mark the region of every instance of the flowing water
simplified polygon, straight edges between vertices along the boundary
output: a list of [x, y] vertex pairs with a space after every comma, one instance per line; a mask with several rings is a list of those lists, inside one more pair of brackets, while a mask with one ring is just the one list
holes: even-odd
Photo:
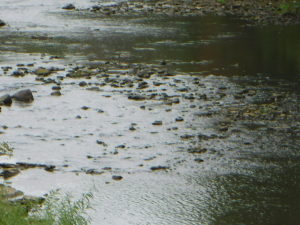
[[[67, 11], [60, 8], [70, 2], [65, 0], [2, 0], [0, 4], [0, 18], [9, 25], [0, 29], [0, 66], [0, 95], [11, 94], [20, 89], [29, 88], [33, 91], [35, 101], [29, 104], [14, 102], [11, 107], [3, 106], [0, 115], [0, 140], [8, 142], [16, 149], [12, 158], [0, 157], [3, 162], [26, 162], [55, 165], [55, 172], [49, 172], [39, 169], [24, 170], [17, 176], [5, 182], [29, 195], [42, 195], [54, 189], [60, 188], [75, 195], [90, 191], [94, 194], [93, 204], [94, 210], [89, 211], [95, 225], [144, 225], [186, 225], [297, 224], [300, 210], [300, 147], [299, 96], [300, 70], [300, 26], [277, 26], [257, 27], [249, 26], [236, 18], [210, 16], [202, 17], [134, 16], [129, 15], [106, 17], [85, 10]], [[39, 82], [32, 71], [41, 66], [48, 68], [57, 68], [51, 76], [62, 88], [62, 96], [51, 96], [53, 83]], [[153, 76], [144, 80], [149, 85], [145, 88], [136, 88], [142, 80], [135, 77], [141, 71], [152, 72]], [[65, 76], [75, 69], [91, 72], [96, 76], [75, 78]], [[96, 1], [73, 0], [76, 7], [83, 9], [96, 5]], [[141, 101], [133, 101], [127, 97], [134, 93], [149, 96]], [[29, 72], [25, 76], [17, 77], [11, 75], [15, 70], [24, 71], [24, 66]], [[122, 180], [111, 179], [115, 175], [122, 176]], [[87, 82], [87, 86], [78, 86], [81, 81]], [[161, 125], [153, 125], [153, 121], [162, 121]], [[129, 80], [133, 81], [131, 86], [126, 86]], [[116, 3], [102, 2], [108, 6]]]

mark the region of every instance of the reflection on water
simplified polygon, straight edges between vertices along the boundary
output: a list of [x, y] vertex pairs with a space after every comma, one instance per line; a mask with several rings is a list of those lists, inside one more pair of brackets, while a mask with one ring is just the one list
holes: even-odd
[[299, 75], [300, 67], [300, 42], [300, 27], [294, 26], [278, 27], [274, 26], [262, 27], [248, 27], [233, 18], [219, 17], [213, 17], [171, 18], [167, 17], [143, 18], [121, 18], [103, 19], [87, 14], [67, 15], [61, 17], [69, 22], [64, 32], [60, 30], [54, 31], [36, 32], [29, 30], [28, 32], [20, 31], [16, 32], [3, 30], [0, 37], [0, 51], [8, 51], [33, 53], [46, 53], [52, 55], [71, 57], [74, 61], [74, 56], [82, 57], [93, 60], [118, 58], [129, 62], [143, 62], [158, 63], [165, 60], [171, 68], [187, 72], [200, 72], [204, 74], [235, 75], [255, 75], [259, 73], [269, 76], [277, 76], [287, 78]]

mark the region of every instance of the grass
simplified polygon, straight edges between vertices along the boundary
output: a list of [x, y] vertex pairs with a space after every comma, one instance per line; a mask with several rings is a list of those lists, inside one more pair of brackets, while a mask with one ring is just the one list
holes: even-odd
[[85, 211], [92, 207], [90, 207], [90, 200], [93, 196], [91, 193], [83, 194], [81, 198], [77, 200], [73, 200], [72, 196], [69, 193], [63, 196], [57, 191], [53, 192], [52, 191], [41, 206], [38, 202], [29, 201], [25, 203], [24, 202], [12, 201], [5, 199], [3, 193], [0, 193], [0, 224], [3, 225], [86, 225], [90, 224], [90, 219]]
[[[58, 190], [50, 192], [43, 203], [35, 200], [30, 200], [12, 201], [6, 198], [5, 188], [0, 188], [0, 225], [86, 225], [90, 224], [90, 219], [86, 211], [91, 208], [90, 200], [93, 198], [92, 192], [83, 194], [79, 199], [73, 201], [73, 197], [69, 194], [62, 195]], [[13, 153], [13, 149], [8, 143], [4, 142], [0, 144], [0, 155], [7, 155], [11, 156]]]

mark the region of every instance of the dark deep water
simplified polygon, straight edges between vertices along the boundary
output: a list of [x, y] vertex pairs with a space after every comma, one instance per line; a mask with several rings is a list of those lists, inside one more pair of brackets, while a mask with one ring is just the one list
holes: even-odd
[[[283, 26], [250, 27], [235, 18], [219, 17], [127, 17], [101, 18], [94, 14], [74, 12], [61, 12], [49, 3], [50, 13], [41, 11], [41, 20], [24, 20], [7, 16], [11, 12], [3, 5], [2, 18], [10, 22], [11, 27], [0, 29], [0, 66], [44, 62], [47, 55], [62, 57], [61, 61], [57, 60], [55, 64], [95, 64], [100, 61], [111, 60], [119, 60], [126, 63], [165, 64], [169, 70], [197, 75], [213, 88], [215, 84], [228, 86], [231, 91], [242, 87], [255, 89], [256, 84], [264, 87], [256, 90], [263, 97], [278, 93], [290, 96], [282, 107], [289, 108], [294, 115], [298, 112], [300, 71], [300, 26]], [[107, 164], [120, 168], [117, 172], [132, 173], [125, 181], [108, 187], [99, 179], [92, 179], [70, 175], [66, 180], [63, 174], [46, 175], [40, 174], [37, 180], [26, 173], [14, 179], [13, 184], [30, 193], [39, 194], [64, 182], [67, 189], [83, 192], [88, 185], [99, 185], [99, 192], [95, 199], [97, 206], [94, 224], [102, 224], [201, 225], [297, 225], [300, 220], [300, 133], [299, 121], [262, 121], [258, 118], [257, 121], [235, 121], [239, 133], [233, 129], [231, 134], [216, 142], [208, 139], [207, 145], [213, 146], [201, 165], [189, 163], [169, 173], [156, 175], [145, 173], [131, 164], [139, 164], [139, 159], [133, 159], [128, 165], [119, 158], [109, 158], [98, 166], [103, 167]], [[60, 137], [69, 148], [89, 148], [85, 153], [92, 154], [94, 140], [87, 135], [77, 142], [73, 140], [72, 131], [83, 132], [84, 128], [92, 132], [100, 132], [94, 123], [96, 116], [90, 114], [91, 120], [73, 129], [67, 119], [62, 119], [60, 123], [52, 125], [48, 110], [58, 111], [67, 116], [74, 105], [72, 95], [77, 92], [71, 84], [66, 88], [70, 94], [63, 103], [66, 107], [56, 107], [57, 102], [50, 100], [40, 100], [36, 116], [30, 117], [31, 112], [21, 108], [28, 121], [24, 127], [32, 125], [36, 136], [23, 137], [17, 129], [12, 128], [0, 138], [11, 142], [26, 153], [20, 151], [19, 157], [39, 158], [36, 153], [43, 147], [49, 150], [56, 149], [53, 155], [64, 155], [56, 161], [61, 165], [67, 159], [72, 162], [73, 158], [82, 156], [67, 151], [56, 142]], [[121, 128], [113, 129], [112, 125], [105, 120], [101, 127], [114, 138], [105, 137], [108, 144], [116, 145], [116, 141], [127, 139], [123, 132], [132, 118], [131, 112], [124, 110], [129, 104], [121, 99], [116, 107], [105, 99], [100, 105], [113, 115], [112, 119], [120, 123]], [[174, 140], [160, 129], [161, 137], [147, 139], [149, 134], [140, 134], [139, 138], [153, 144], [153, 151], [162, 151], [167, 163], [177, 157], [189, 157], [180, 153], [176, 147], [190, 145], [178, 140], [174, 148], [166, 143]], [[208, 121], [209, 130], [202, 130], [202, 124], [194, 121], [193, 114], [188, 114], [190, 119], [189, 132], [194, 133], [207, 131], [209, 135], [213, 132]], [[9, 117], [3, 112], [0, 116], [1, 125], [6, 124], [10, 127], [18, 126], [13, 117]], [[3, 90], [13, 90], [15, 80], [3, 79]], [[145, 143], [131, 136], [126, 140], [138, 149]], [[145, 117], [157, 116], [156, 111], [146, 115], [137, 113], [136, 118], [142, 126]], [[91, 102], [89, 94], [77, 95], [82, 99], [80, 104], [88, 103], [97, 105]], [[178, 112], [189, 111], [189, 104], [177, 107]], [[212, 74], [221, 76], [211, 80], [203, 76]], [[115, 115], [117, 110], [123, 111], [125, 119], [119, 119], [121, 115]], [[74, 168], [82, 166], [80, 159], [74, 161]], [[40, 93], [46, 92], [44, 86], [35, 86]], [[201, 103], [193, 102], [199, 107], [209, 107]], [[18, 86], [26, 86], [27, 82], [35, 82], [26, 80]], [[19, 112], [12, 107], [11, 116]], [[36, 185], [37, 191], [31, 189], [32, 182]], [[169, 117], [159, 105], [162, 110], [164, 118]], [[72, 187], [74, 182], [78, 183], [77, 188]], [[137, 149], [129, 154], [136, 154]], [[164, 144], [156, 143], [158, 139]], [[41, 140], [52, 140], [45, 143]], [[43, 161], [46, 155], [41, 155]], [[15, 140], [16, 135], [20, 138]], [[39, 129], [43, 130], [41, 135]]]

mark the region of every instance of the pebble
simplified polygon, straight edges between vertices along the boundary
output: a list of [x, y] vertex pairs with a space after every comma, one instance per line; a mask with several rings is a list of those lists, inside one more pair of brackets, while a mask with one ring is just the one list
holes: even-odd
[[152, 125], [159, 126], [163, 124], [163, 122], [161, 121], [154, 121], [152, 124]]
[[122, 180], [124, 178], [121, 176], [117, 175], [113, 175], [112, 178], [113, 180], [118, 181]]

